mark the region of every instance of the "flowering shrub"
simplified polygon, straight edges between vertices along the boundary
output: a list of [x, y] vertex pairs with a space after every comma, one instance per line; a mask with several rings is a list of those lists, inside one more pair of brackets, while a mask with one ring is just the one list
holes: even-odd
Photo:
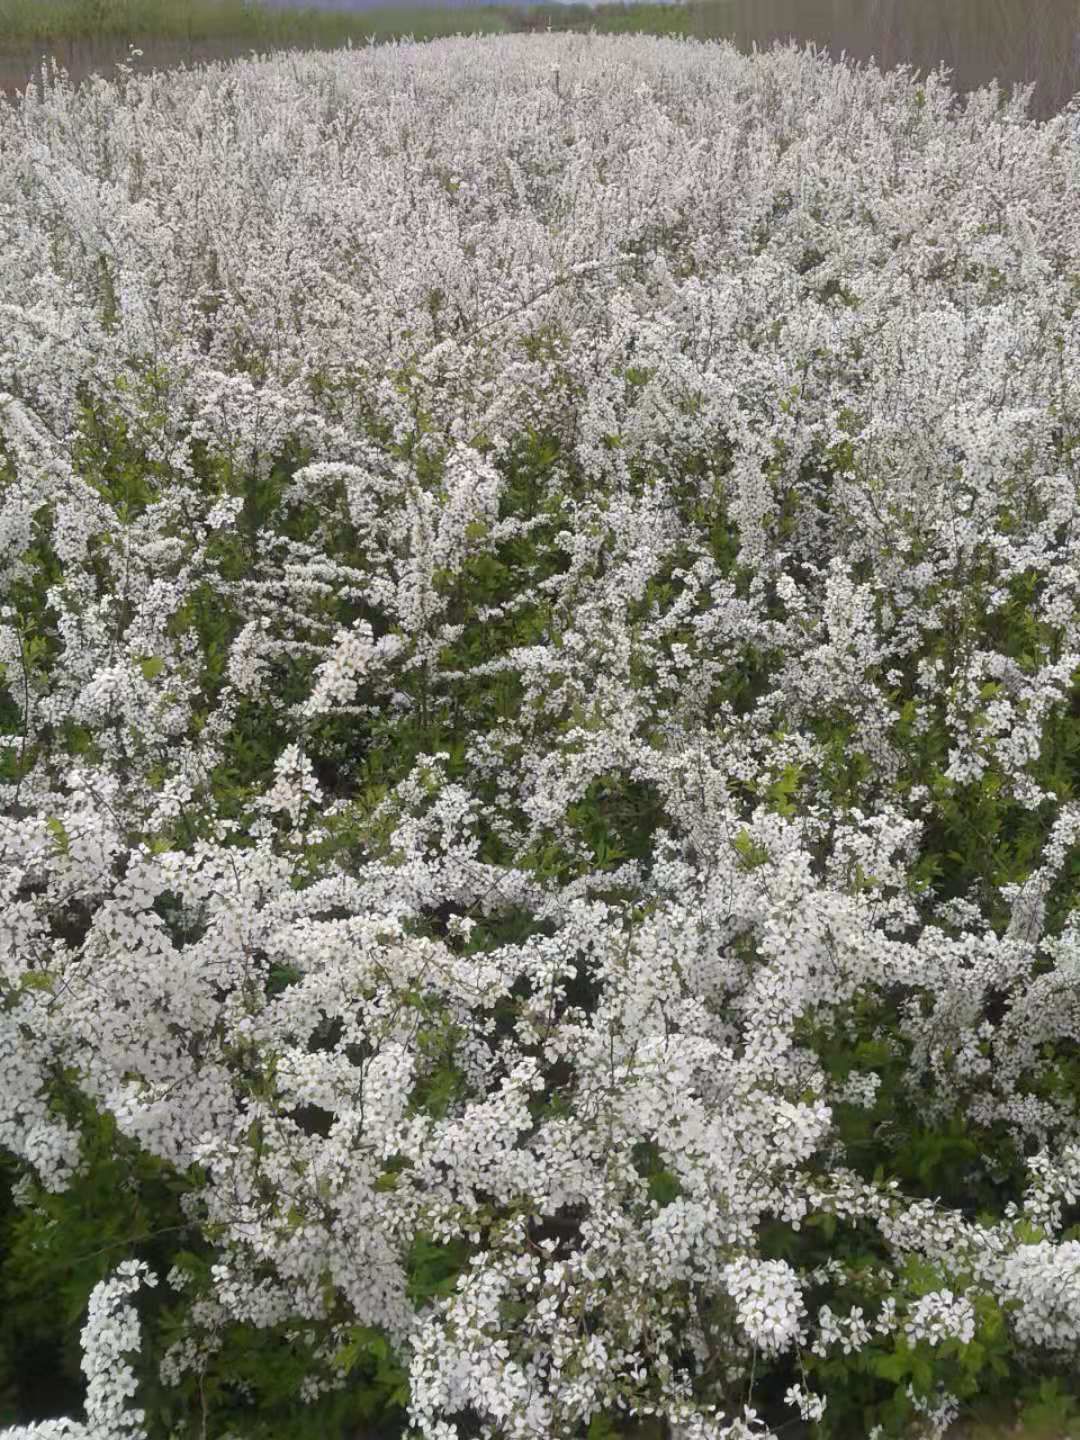
[[[548, 34], [299, 56], [70, 87], [59, 73], [0, 117], [0, 780], [0, 1137], [4, 1158], [3, 1352], [12, 1435], [332, 1436], [369, 1424], [415, 1437], [763, 1437], [800, 1418], [823, 1436], [938, 1434], [970, 1399], [1075, 1383], [1080, 1199], [1080, 853], [1079, 136], [1071, 113], [1038, 125], [990, 88], [958, 103], [942, 79], [839, 67], [791, 47], [747, 58], [723, 44]], [[78, 1406], [78, 1334], [86, 1308], [84, 1421], [56, 1419], [60, 1390], [30, 1386], [43, 1355]]]

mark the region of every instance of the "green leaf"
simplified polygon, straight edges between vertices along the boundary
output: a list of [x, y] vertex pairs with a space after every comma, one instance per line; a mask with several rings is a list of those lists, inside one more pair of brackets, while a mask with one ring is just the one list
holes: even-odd
[[48, 817], [45, 823], [47, 829], [56, 842], [57, 848], [62, 855], [68, 855], [70, 850], [70, 839], [61, 821], [56, 817]]
[[676, 1176], [668, 1171], [662, 1170], [650, 1175], [648, 1182], [648, 1187], [650, 1198], [656, 1201], [662, 1209], [673, 1202], [682, 1192], [682, 1188]]
[[893, 1353], [876, 1357], [873, 1364], [874, 1373], [880, 1377], [898, 1383], [910, 1373], [912, 1366], [912, 1358], [911, 1354]]
[[736, 851], [743, 859], [747, 869], [754, 869], [767, 862], [769, 857], [767, 850], [755, 843], [747, 830], [743, 830], [736, 836], [732, 842]]
[[594, 1415], [590, 1421], [587, 1432], [587, 1440], [615, 1440], [617, 1433], [611, 1420], [602, 1415]]
[[54, 978], [51, 974], [41, 971], [28, 971], [21, 976], [20, 987], [25, 990], [52, 991], [54, 987]]
[[1019, 1242], [1024, 1245], [1040, 1244], [1046, 1237], [1045, 1230], [1027, 1220], [1020, 1220], [1013, 1225], [1013, 1232]]
[[165, 665], [164, 659], [159, 656], [149, 656], [141, 659], [139, 663], [142, 674], [147, 681], [151, 681], [161, 673]]

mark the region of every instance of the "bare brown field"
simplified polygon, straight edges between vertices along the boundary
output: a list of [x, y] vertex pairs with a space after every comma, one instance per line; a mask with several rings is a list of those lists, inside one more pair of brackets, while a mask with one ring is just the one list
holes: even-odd
[[1004, 89], [1016, 83], [1035, 83], [1030, 114], [1044, 120], [1062, 109], [1080, 89], [1080, 4], [1075, 0], [704, 0], [691, 6], [691, 33], [703, 38], [721, 36], [732, 39], [740, 49], [767, 48], [774, 40], [792, 37], [800, 43], [814, 42], [838, 60], [842, 52], [855, 61], [874, 59], [883, 69], [907, 62], [925, 74], [943, 63], [951, 69], [953, 87], [963, 92], [982, 87], [996, 77]]

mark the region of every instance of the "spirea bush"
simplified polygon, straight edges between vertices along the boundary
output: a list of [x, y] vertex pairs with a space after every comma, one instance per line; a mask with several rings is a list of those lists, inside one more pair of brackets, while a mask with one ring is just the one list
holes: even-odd
[[800, 1422], [822, 1437], [937, 1435], [977, 1396], [1070, 1408], [1080, 1356], [1080, 139], [1074, 110], [1035, 124], [1026, 92], [955, 97], [944, 76], [856, 69], [789, 46], [747, 58], [725, 43], [543, 34], [277, 58], [71, 87], [57, 70], [0, 115], [0, 1082], [2, 1339], [10, 1435], [228, 1439], [405, 1434], [417, 1440], [767, 1437]]

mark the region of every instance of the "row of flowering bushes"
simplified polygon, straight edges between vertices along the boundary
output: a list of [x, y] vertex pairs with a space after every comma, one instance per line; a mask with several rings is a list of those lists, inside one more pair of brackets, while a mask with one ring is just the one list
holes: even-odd
[[10, 1436], [230, 1440], [406, 1434], [420, 1440], [703, 1440], [776, 1435], [936, 1437], [979, 1396], [1068, 1419], [1080, 1355], [1080, 204], [1080, 137], [1072, 110], [1038, 125], [992, 87], [959, 103], [940, 78], [838, 66], [793, 47], [745, 58], [728, 45], [570, 34], [435, 42], [68, 85], [60, 72], [0, 114], [0, 1388]]

